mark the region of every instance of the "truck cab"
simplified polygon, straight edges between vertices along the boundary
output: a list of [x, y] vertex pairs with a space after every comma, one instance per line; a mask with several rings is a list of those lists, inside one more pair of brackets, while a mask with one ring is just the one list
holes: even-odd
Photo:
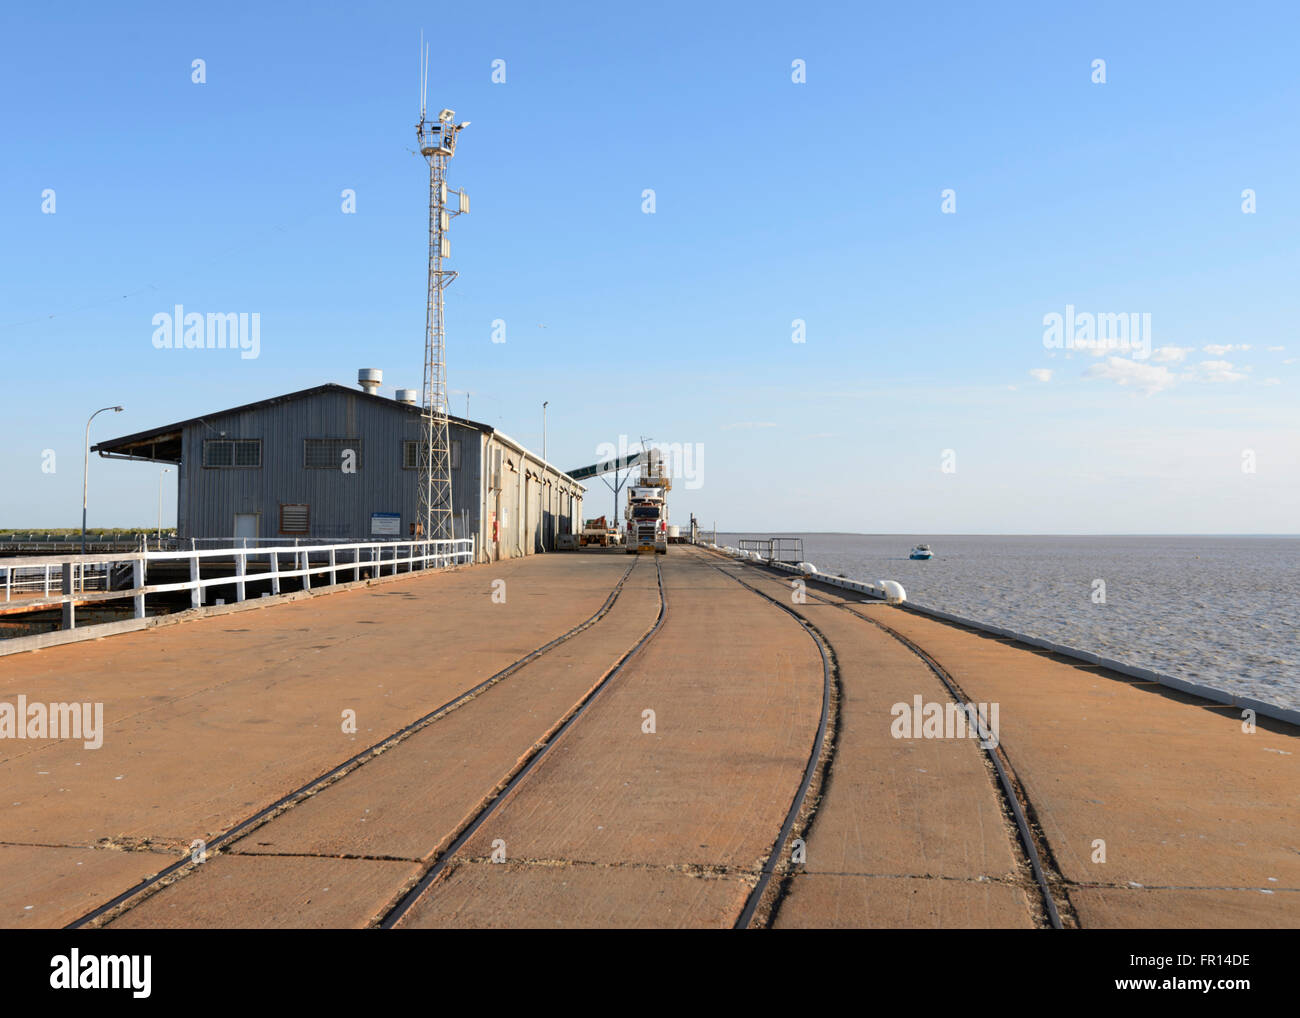
[[631, 486], [628, 495], [626, 552], [630, 554], [649, 553], [665, 554], [667, 550], [667, 512], [663, 488], [656, 486]]

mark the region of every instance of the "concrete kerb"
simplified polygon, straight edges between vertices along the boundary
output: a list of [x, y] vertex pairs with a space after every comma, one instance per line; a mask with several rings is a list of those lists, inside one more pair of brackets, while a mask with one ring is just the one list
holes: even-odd
[[132, 632], [266, 607], [415, 577], [437, 575], [473, 567], [469, 564], [384, 575], [274, 595], [269, 595], [223, 605], [208, 605], [141, 619], [131, 619], [21, 637], [0, 641], [0, 657]]
[[[1279, 706], [1186, 680], [1147, 668], [1130, 664], [988, 623], [968, 618], [908, 600], [902, 607], [923, 615], [1008, 639], [1105, 669], [1129, 677], [1152, 682], [1220, 704], [1255, 711], [1256, 715], [1300, 726], [1300, 711]], [[878, 586], [818, 572], [809, 574], [797, 567], [784, 562], [766, 561], [763, 565], [823, 584], [868, 594], [877, 599], [884, 600], [883, 591]], [[743, 562], [752, 560], [732, 556]]]

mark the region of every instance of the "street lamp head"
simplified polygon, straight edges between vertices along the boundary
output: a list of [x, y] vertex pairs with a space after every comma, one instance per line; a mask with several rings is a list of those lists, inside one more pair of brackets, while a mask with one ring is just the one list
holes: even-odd
[[114, 412], [122, 412], [125, 408], [121, 406], [116, 406], [112, 408]]

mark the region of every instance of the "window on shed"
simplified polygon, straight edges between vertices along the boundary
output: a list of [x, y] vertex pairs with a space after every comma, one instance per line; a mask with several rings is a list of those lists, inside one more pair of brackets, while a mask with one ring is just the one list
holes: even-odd
[[308, 504], [280, 504], [279, 533], [286, 534], [305, 535], [309, 533], [310, 517], [310, 509]]
[[[410, 440], [403, 442], [403, 469], [418, 470], [420, 466], [420, 448], [423, 442]], [[450, 468], [454, 470], [459, 469], [461, 464], [461, 440], [452, 440], [450, 444]]]
[[360, 470], [362, 466], [362, 438], [306, 438], [304, 442], [304, 468], [309, 469], [328, 469], [339, 470], [343, 467], [345, 453], [351, 449], [353, 455], [353, 464], [356, 470]]
[[261, 441], [257, 439], [204, 439], [202, 449], [202, 464], [204, 468], [261, 468]]

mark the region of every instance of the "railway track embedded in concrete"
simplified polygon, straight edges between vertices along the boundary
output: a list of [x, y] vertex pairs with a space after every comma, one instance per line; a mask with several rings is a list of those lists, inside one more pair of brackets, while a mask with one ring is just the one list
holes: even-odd
[[[995, 746], [981, 746], [996, 773], [1000, 794], [1004, 804], [1014, 817], [1023, 851], [1033, 873], [1051, 928], [1056, 929], [1064, 928], [1043, 860], [1044, 854], [1050, 860], [1050, 851], [1043, 836], [1043, 853], [1039, 851], [1038, 840], [1031, 827], [1026, 811], [1033, 807], [999, 740]], [[848, 605], [819, 598], [821, 602], [837, 606], [888, 634], [918, 656], [937, 677], [957, 703], [972, 703], [952, 675], [927, 652], [913, 641], [886, 624], [855, 611]], [[1052, 869], [1058, 883], [1063, 883], [1064, 879], [1053, 862]]]
[[[1019, 848], [1030, 868], [1050, 927], [1058, 930], [1064, 927], [1047, 872], [1049, 865], [1056, 884], [1062, 885], [1066, 882], [1051, 856], [1050, 848], [1040, 830], [1037, 836], [1028, 816], [1034, 809], [1000, 742], [995, 746], [981, 746], [995, 773], [998, 793], [1005, 809], [1014, 819], [1019, 837]], [[850, 604], [822, 597], [807, 590], [806, 595], [823, 604], [839, 608], [888, 634], [917, 656], [939, 680], [957, 703], [971, 703], [950, 672], [919, 645], [885, 623], [854, 610]], [[768, 574], [786, 581], [792, 578], [787, 574], [765, 569]], [[780, 605], [783, 609], [799, 617], [793, 609]], [[803, 579], [815, 581], [815, 576]]]
[[[528, 664], [595, 625], [610, 612], [639, 561], [639, 557], [629, 565], [598, 610], [581, 623], [526, 654], [492, 675], [461, 692], [438, 707], [376, 742], [205, 842], [205, 851], [215, 851], [238, 840], [257, 828], [352, 773], [369, 761], [445, 716], [491, 687], [510, 677]], [[69, 930], [102, 925], [117, 918], [156, 892], [187, 875], [199, 866], [191, 855], [187, 855], [64, 926]], [[621, 658], [615, 671], [660, 627], [665, 613], [662, 574], [656, 561], [660, 596], [660, 613], [655, 627], [630, 651]], [[589, 703], [594, 691], [584, 702], [578, 713]]]
[[484, 803], [477, 813], [458, 832], [445, 850], [432, 860], [423, 874], [375, 924], [382, 929], [394, 928], [444, 872], [456, 854], [565, 734], [586, 712], [596, 699], [624, 669], [628, 662], [644, 648], [661, 630], [667, 615], [667, 601], [660, 562], [655, 559], [659, 597], [659, 610], [655, 623], [615, 663], [596, 686], [577, 704], [553, 733], [534, 747], [533, 751], [521, 761], [504, 787]]
[[[720, 572], [794, 618], [815, 643], [822, 661], [823, 671], [822, 702], [817, 732], [809, 759], [784, 821], [760, 872], [759, 877], [732, 929], [748, 929], [763, 899], [796, 821], [803, 810], [812, 781], [822, 760], [830, 714], [831, 692], [834, 670], [831, 661], [833, 653], [830, 642], [818, 628], [792, 609], [715, 563], [709, 563]], [[774, 902], [769, 914], [774, 915], [779, 902]], [[831, 764], [828, 750], [826, 764]]]

